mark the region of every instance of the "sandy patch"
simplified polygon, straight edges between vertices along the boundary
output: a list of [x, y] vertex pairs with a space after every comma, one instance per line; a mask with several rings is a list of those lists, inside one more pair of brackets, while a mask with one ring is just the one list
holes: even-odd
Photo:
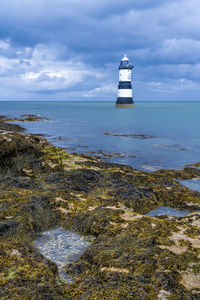
[[177, 227], [181, 230], [179, 232], [175, 232], [168, 238], [175, 243], [174, 244], [174, 245], [169, 246], [167, 245], [159, 245], [159, 248], [162, 249], [167, 249], [172, 252], [176, 254], [181, 254], [185, 252], [188, 248], [185, 246], [181, 246], [179, 242], [182, 240], [187, 241], [191, 243], [192, 247], [200, 249], [200, 239], [198, 238], [192, 238], [187, 236], [184, 232], [186, 229], [187, 228]]
[[169, 299], [169, 298], [171, 294], [171, 293], [164, 290], [160, 290], [157, 298], [159, 300], [165, 300]]
[[143, 216], [144, 215], [130, 213], [128, 212], [123, 213], [125, 214], [120, 215], [121, 218], [126, 221], [132, 221], [136, 219], [142, 218]]
[[21, 253], [16, 249], [12, 249], [12, 250], [10, 254], [12, 256], [21, 257]]
[[200, 288], [200, 274], [195, 274], [189, 271], [182, 274], [182, 278], [180, 282], [187, 290], [191, 290], [197, 288], [197, 289]]
[[198, 238], [194, 238], [188, 237], [185, 233], [184, 235], [183, 231], [178, 231], [180, 232], [173, 233], [173, 234], [170, 238], [170, 240], [174, 241], [177, 246], [178, 246], [178, 243], [180, 240], [189, 241], [194, 248], [200, 248], [200, 239]]
[[128, 227], [129, 223], [123, 223], [119, 226], [122, 226], [120, 227], [124, 229]]
[[88, 211], [91, 211], [97, 208], [97, 206], [92, 207], [91, 205], [89, 208], [88, 206]]
[[169, 251], [174, 253], [177, 254], [181, 254], [185, 252], [186, 250], [187, 252], [187, 247], [183, 247], [172, 245], [173, 246], [162, 245], [157, 246], [161, 249], [165, 249], [169, 250]]
[[121, 208], [113, 206], [105, 206], [107, 207], [103, 207], [103, 208], [115, 210], [123, 210]]
[[70, 213], [72, 211], [68, 209], [68, 210], [61, 207], [58, 207], [57, 210], [59, 210], [61, 213], [66, 214]]
[[114, 272], [126, 274], [129, 274], [129, 270], [124, 268], [120, 268], [110, 267], [104, 267], [100, 269], [102, 270], [100, 271], [105, 272], [103, 271], [108, 272]]
[[68, 201], [60, 197], [56, 197], [55, 200], [56, 204], [58, 202], [66, 202]]

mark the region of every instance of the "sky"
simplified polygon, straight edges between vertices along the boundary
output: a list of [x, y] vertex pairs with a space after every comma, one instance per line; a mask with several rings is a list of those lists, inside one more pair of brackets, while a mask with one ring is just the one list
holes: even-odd
[[132, 77], [133, 91], [135, 101], [200, 101], [200, 0], [194, 0], [86, 0], [1, 0], [0, 17], [0, 100], [20, 100], [29, 101], [33, 100], [48, 101], [80, 100], [91, 101], [114, 101], [117, 97], [118, 73], [118, 66], [125, 52], [134, 66]]

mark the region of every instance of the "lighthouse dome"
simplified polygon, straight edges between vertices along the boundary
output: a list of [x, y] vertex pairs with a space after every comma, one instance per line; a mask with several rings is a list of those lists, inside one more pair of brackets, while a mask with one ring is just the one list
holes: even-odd
[[127, 59], [126, 53], [120, 63], [119, 69], [132, 69], [133, 67], [130, 63], [128, 57]]
[[123, 61], [128, 61], [129, 60], [126, 55], [127, 54], [125, 54], [122, 60]]

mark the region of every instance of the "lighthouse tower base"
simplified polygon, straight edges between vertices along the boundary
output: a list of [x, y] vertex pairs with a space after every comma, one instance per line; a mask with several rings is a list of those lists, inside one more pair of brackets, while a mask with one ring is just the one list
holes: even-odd
[[125, 98], [119, 97], [118, 96], [115, 106], [117, 108], [129, 108], [134, 107], [134, 103], [132, 98], [131, 97], [129, 98], [123, 97]]

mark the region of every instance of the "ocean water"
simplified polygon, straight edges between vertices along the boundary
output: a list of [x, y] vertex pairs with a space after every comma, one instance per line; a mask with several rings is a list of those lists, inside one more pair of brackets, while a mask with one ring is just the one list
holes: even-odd
[[[151, 171], [161, 168], [182, 168], [187, 164], [200, 161], [200, 102], [136, 102], [134, 109], [116, 109], [113, 102], [38, 102], [14, 102], [0, 102], [0, 115], [18, 116], [25, 113], [38, 114], [51, 119], [47, 121], [18, 123], [26, 128], [28, 132], [45, 134], [47, 138], [56, 145], [66, 148], [66, 151], [79, 153], [82, 152], [86, 153], [95, 152], [101, 150], [108, 154], [113, 153], [121, 153], [120, 157], [104, 158], [110, 161], [130, 165], [136, 168]], [[142, 134], [155, 137], [150, 139], [137, 139], [132, 136], [120, 136], [104, 135], [105, 132], [113, 134]]]

